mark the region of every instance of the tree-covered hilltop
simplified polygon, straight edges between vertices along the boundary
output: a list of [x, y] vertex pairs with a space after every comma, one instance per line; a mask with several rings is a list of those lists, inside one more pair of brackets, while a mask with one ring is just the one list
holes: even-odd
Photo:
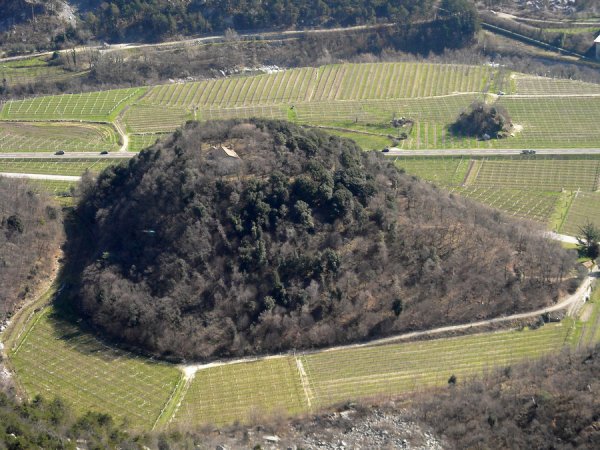
[[456, 198], [400, 172], [379, 153], [363, 153], [354, 142], [280, 121], [251, 120], [188, 124], [168, 140], [143, 152], [126, 166], [109, 168], [88, 186], [77, 209], [89, 254], [81, 255], [82, 280], [79, 293], [72, 298], [92, 324], [112, 337], [164, 356], [195, 358], [251, 354], [345, 343], [406, 331], [530, 310], [555, 301], [575, 261], [571, 253], [496, 212]]
[[34, 289], [36, 282], [49, 273], [52, 265], [51, 260], [58, 252], [59, 243], [63, 235], [62, 230], [61, 211], [48, 196], [38, 192], [30, 185], [23, 181], [0, 177], [0, 321], [12, 312], [18, 304]]

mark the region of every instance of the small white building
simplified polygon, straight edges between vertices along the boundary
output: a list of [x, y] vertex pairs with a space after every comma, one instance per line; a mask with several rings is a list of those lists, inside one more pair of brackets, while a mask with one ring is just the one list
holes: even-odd
[[600, 60], [600, 35], [595, 39], [594, 44], [595, 42], [595, 49], [596, 59]]

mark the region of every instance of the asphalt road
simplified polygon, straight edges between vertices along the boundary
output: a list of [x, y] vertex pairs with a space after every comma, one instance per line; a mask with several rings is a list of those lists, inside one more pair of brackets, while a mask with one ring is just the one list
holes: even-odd
[[[519, 155], [524, 149], [446, 149], [442, 150], [438, 149], [406, 150], [395, 148], [390, 148], [390, 151], [385, 153], [388, 156], [459, 156], [463, 155], [472, 156], [494, 156]], [[537, 155], [570, 155], [593, 154], [600, 154], [600, 148], [547, 148], [545, 149], [535, 149]]]
[[101, 158], [112, 159], [121, 158], [128, 159], [136, 155], [136, 152], [125, 152], [120, 151], [116, 152], [111, 152], [105, 155], [101, 155], [95, 152], [66, 152], [62, 155], [57, 155], [51, 152], [30, 152], [8, 153], [0, 153], [0, 159], [55, 159], [59, 160], [64, 159], [76, 159], [87, 158], [96, 159]]

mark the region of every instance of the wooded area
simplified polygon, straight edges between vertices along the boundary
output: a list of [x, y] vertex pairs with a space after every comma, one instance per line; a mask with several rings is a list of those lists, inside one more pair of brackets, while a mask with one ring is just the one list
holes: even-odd
[[[86, 191], [77, 211], [91, 233], [84, 240], [93, 247], [78, 266], [83, 268], [81, 289], [73, 298], [93, 324], [115, 338], [164, 356], [195, 358], [263, 353], [331, 345], [531, 309], [555, 302], [574, 263], [574, 256], [527, 227], [469, 201], [462, 201], [401, 173], [378, 153], [363, 153], [354, 142], [278, 121], [190, 123], [170, 139], [143, 152], [126, 167], [109, 168]], [[240, 158], [228, 156], [218, 147], [222, 144], [235, 149]]]
[[38, 192], [24, 181], [4, 178], [0, 177], [0, 321], [10, 314], [18, 303], [24, 299], [33, 289], [42, 276], [49, 274], [52, 263], [51, 259], [58, 253], [58, 244], [63, 237], [61, 211], [45, 194]]

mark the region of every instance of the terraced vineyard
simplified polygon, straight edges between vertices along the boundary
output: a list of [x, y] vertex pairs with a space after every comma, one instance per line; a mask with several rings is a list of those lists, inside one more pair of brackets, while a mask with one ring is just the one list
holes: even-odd
[[126, 102], [132, 101], [144, 93], [145, 88], [131, 88], [79, 94], [68, 94], [56, 96], [47, 96], [17, 101], [9, 101], [5, 103], [0, 111], [0, 119], [23, 120], [69, 120], [104, 121], [114, 119], [120, 110], [125, 106]]
[[457, 93], [466, 93], [481, 92], [485, 87], [493, 71], [490, 67], [480, 66], [442, 65], [414, 63], [378, 63], [376, 64], [349, 64], [324, 66], [317, 69], [311, 68], [292, 69], [270, 74], [246, 77], [235, 77], [197, 82], [165, 85], [152, 88], [141, 101], [142, 104], [180, 107], [190, 110], [194, 108], [211, 107], [226, 108], [244, 106], [301, 103], [312, 101], [411, 98], [436, 96]]
[[62, 123], [51, 122], [45, 123], [23, 122], [0, 122], [0, 152], [6, 153], [19, 152], [54, 152], [60, 150], [78, 152], [87, 152], [114, 151], [119, 150], [118, 136], [113, 128], [105, 124], [75, 123], [70, 122]]
[[472, 184], [476, 186], [531, 190], [549, 190], [553, 191], [570, 190], [576, 190], [595, 191], [598, 187], [598, 181], [600, 174], [600, 159], [566, 159], [535, 157], [530, 159], [484, 159], [477, 170], [477, 175]]
[[503, 97], [497, 102], [507, 108], [511, 115], [513, 122], [524, 126], [523, 131], [519, 133], [513, 138], [497, 141], [497, 147], [536, 148], [580, 148], [597, 147], [600, 139], [600, 128], [596, 125], [594, 119], [600, 111], [600, 99], [593, 97], [542, 97], [535, 98]]
[[155, 144], [157, 140], [160, 140], [170, 135], [168, 134], [134, 134], [129, 136], [129, 145], [128, 150], [132, 152], [138, 152], [146, 148]]
[[[374, 63], [370, 64], [342, 64], [311, 68], [292, 69], [270, 74], [215, 79], [189, 83], [176, 83], [153, 87], [39, 98], [5, 103], [0, 113], [0, 118], [23, 120], [61, 120], [112, 121], [122, 111], [120, 119], [129, 133], [138, 134], [171, 132], [187, 120], [260, 117], [290, 120], [297, 123], [342, 128], [336, 132], [351, 133], [356, 130], [366, 131], [380, 135], [378, 139], [361, 136], [362, 141], [370, 149], [384, 141], [389, 145], [392, 141], [388, 136], [397, 136], [402, 130], [391, 128], [390, 121], [395, 117], [408, 117], [414, 121], [414, 126], [408, 130], [408, 137], [397, 144], [404, 149], [471, 148], [496, 148], [595, 147], [600, 138], [600, 132], [595, 119], [600, 111], [600, 85], [520, 75], [513, 80], [505, 69], [491, 67], [416, 63]], [[487, 101], [496, 101], [507, 107], [515, 122], [524, 128], [509, 139], [484, 141], [453, 136], [447, 126], [474, 100], [482, 97], [485, 92], [495, 93], [501, 90], [507, 95], [499, 96], [487, 95]]]
[[396, 166], [404, 170], [408, 173], [419, 177], [424, 180], [430, 181], [439, 186], [459, 186], [463, 184], [471, 163], [470, 158], [461, 156], [457, 157], [441, 157], [437, 158], [417, 157], [409, 157], [396, 158], [395, 161]]
[[11, 355], [11, 362], [19, 376], [19, 381], [30, 395], [41, 394], [48, 396], [59, 396], [69, 403], [76, 412], [81, 414], [89, 410], [110, 413], [118, 421], [127, 420], [133, 428], [150, 429], [180, 378], [180, 372], [173, 366], [153, 362], [145, 358], [135, 358], [131, 355], [106, 346], [90, 335], [83, 332], [78, 328], [53, 316], [52, 308], [46, 308], [35, 320]]
[[181, 107], [190, 110], [196, 107], [208, 106], [219, 107], [231, 107], [261, 104], [272, 104], [305, 101], [309, 100], [311, 89], [317, 77], [317, 70], [312, 68], [303, 68], [278, 72], [278, 73], [253, 76], [226, 78], [190, 83], [183, 83], [158, 86], [152, 89], [142, 100], [142, 104], [171, 106]]
[[188, 120], [194, 119], [188, 110], [166, 107], [157, 108], [145, 105], [135, 105], [128, 108], [124, 112], [122, 119], [126, 126], [128, 132], [133, 133], [151, 133], [172, 132]]
[[350, 64], [327, 66], [319, 68], [318, 79], [311, 100], [350, 100], [373, 99], [416, 98], [446, 95], [456, 93], [465, 93], [482, 92], [486, 87], [494, 70], [485, 66], [440, 65], [425, 63], [381, 63], [377, 64]]

